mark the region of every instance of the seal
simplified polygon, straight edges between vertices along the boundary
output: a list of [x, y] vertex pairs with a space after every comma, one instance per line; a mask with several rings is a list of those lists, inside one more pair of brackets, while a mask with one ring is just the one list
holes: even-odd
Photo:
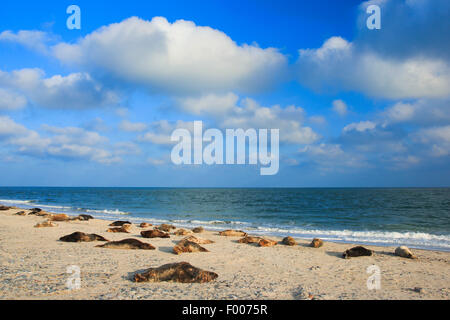
[[176, 232], [175, 230], [173, 234], [175, 235], [182, 236], [187, 235], [191, 232], [190, 231], [180, 228], [181, 229], [177, 229]]
[[238, 240], [239, 243], [247, 243], [245, 244], [259, 243], [260, 239], [261, 240], [263, 239], [259, 237], [250, 236], [246, 236]]
[[112, 223], [108, 225], [111, 226], [123, 226], [125, 224], [130, 224], [131, 226], [131, 222], [127, 221], [115, 221]]
[[395, 249], [395, 255], [400, 257], [412, 259], [418, 259], [417, 256], [414, 255], [408, 247], [404, 246], [400, 246]]
[[210, 252], [207, 249], [194, 242], [187, 240], [180, 240], [177, 245], [173, 247], [173, 252], [176, 254], [186, 253], [199, 252]]
[[190, 241], [199, 244], [209, 244], [214, 243], [214, 241], [206, 239], [205, 239], [191, 235], [186, 237], [179, 241]]
[[289, 246], [293, 246], [297, 244], [294, 238], [290, 236], [286, 236], [288, 237], [283, 238], [282, 243]]
[[142, 228], [147, 228], [152, 226], [152, 224], [144, 222], [143, 222], [138, 226]]
[[311, 243], [310, 246], [314, 248], [318, 248], [323, 246], [323, 242], [322, 240], [318, 238], [314, 238]]
[[167, 232], [170, 232], [173, 228], [173, 230], [177, 228], [176, 227], [172, 225], [166, 224], [162, 224], [158, 226], [157, 225], [156, 229]]
[[277, 241], [272, 240], [268, 239], [261, 239], [258, 243], [259, 246], [262, 247], [271, 247], [277, 245]]
[[170, 238], [170, 236], [169, 234], [159, 230], [155, 229], [151, 230], [145, 230], [140, 232], [141, 236], [145, 238]]
[[342, 258], [347, 259], [351, 257], [370, 256], [374, 255], [373, 254], [373, 251], [365, 248], [361, 246], [358, 246], [354, 247], [345, 251]]
[[59, 239], [60, 241], [69, 242], [83, 242], [102, 241], [110, 241], [99, 235], [95, 234], [88, 234], [81, 232], [74, 232], [74, 233], [64, 236]]
[[148, 268], [145, 272], [141, 273], [135, 273], [134, 278], [134, 282], [159, 282], [163, 281], [183, 283], [204, 283], [212, 281], [218, 278], [218, 274], [213, 272], [203, 270], [193, 266], [187, 262], [180, 262], [178, 263], [172, 263], [163, 265], [157, 268]]
[[150, 244], [142, 242], [139, 240], [131, 238], [127, 238], [129, 239], [125, 239], [118, 241], [111, 241], [101, 245], [97, 245], [96, 247], [110, 248], [113, 249], [138, 249], [149, 250], [153, 250], [156, 248]]
[[116, 227], [110, 228], [106, 231], [109, 232], [115, 232], [113, 233], [119, 232], [126, 233], [130, 233], [131, 224], [124, 224], [120, 227]]
[[38, 223], [34, 226], [35, 228], [48, 227], [54, 227], [58, 226], [57, 224], [51, 221], [43, 221], [45, 222]]
[[192, 231], [192, 232], [196, 233], [200, 233], [204, 232], [204, 228], [200, 226], [200, 227], [193, 228]]
[[239, 236], [244, 237], [248, 234], [240, 230], [226, 230], [224, 231], [219, 232], [219, 235], [224, 236]]

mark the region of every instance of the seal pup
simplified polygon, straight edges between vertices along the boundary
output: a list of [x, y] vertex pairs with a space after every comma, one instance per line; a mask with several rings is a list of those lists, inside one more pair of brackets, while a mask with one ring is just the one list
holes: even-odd
[[397, 256], [405, 258], [414, 259], [418, 259], [417, 256], [414, 255], [408, 247], [404, 246], [401, 246], [396, 248], [394, 254]]

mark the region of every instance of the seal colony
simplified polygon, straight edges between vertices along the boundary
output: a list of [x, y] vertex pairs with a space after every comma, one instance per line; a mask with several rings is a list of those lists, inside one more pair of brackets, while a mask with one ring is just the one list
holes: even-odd
[[[318, 299], [326, 298], [311, 287], [327, 279], [324, 272], [319, 278], [321, 270], [339, 277], [350, 277], [338, 283], [354, 285], [355, 281], [350, 279], [361, 276], [364, 281], [360, 281], [364, 291], [352, 290], [363, 296], [376, 293], [366, 293], [365, 285], [367, 276], [366, 269], [368, 265], [379, 265], [382, 272], [392, 272], [396, 270], [400, 273], [417, 265], [417, 270], [423, 264], [429, 263], [428, 253], [423, 251], [418, 252], [403, 246], [386, 250], [375, 250], [371, 247], [336, 244], [316, 238], [306, 241], [288, 236], [282, 239], [248, 234], [246, 230], [235, 230], [211, 231], [201, 228], [183, 229], [173, 225], [163, 224], [154, 226], [146, 222], [134, 223], [127, 221], [104, 221], [87, 215], [74, 217], [46, 212], [37, 208], [29, 210], [8, 207], [1, 211], [0, 230], [9, 230], [8, 224], [12, 226], [18, 224], [36, 241], [36, 247], [28, 254], [32, 257], [40, 254], [40, 246], [50, 246], [47, 252], [60, 252], [56, 261], [67, 259], [67, 265], [73, 265], [85, 260], [87, 264], [80, 266], [83, 275], [94, 271], [84, 271], [97, 260], [103, 261], [95, 275], [108, 269], [110, 259], [120, 258], [127, 267], [117, 275], [130, 283], [141, 283], [138, 288], [158, 282], [169, 282], [182, 284], [197, 283], [207, 286], [207, 282], [216, 281], [218, 291], [212, 290], [215, 294], [243, 286], [249, 289], [240, 291], [236, 297], [243, 298], [271, 297], [276, 299], [286, 297], [279, 291], [271, 291], [271, 287], [285, 286], [293, 288], [293, 298]], [[430, 280], [417, 271], [417, 279], [428, 280], [424, 283], [416, 282], [410, 284], [410, 290], [402, 289], [401, 295], [415, 294], [419, 297], [426, 295], [429, 290], [412, 290], [416, 288], [424, 288]], [[434, 261], [443, 260], [444, 266], [438, 267], [434, 274], [446, 287], [450, 286], [444, 275], [449, 262], [445, 259], [446, 253], [430, 252], [435, 255]], [[0, 297], [11, 294], [21, 286], [16, 286], [3, 291]], [[445, 288], [440, 291], [443, 297], [449, 297]], [[195, 290], [194, 297], [203, 295], [202, 291]], [[30, 243], [21, 245], [23, 249], [35, 245]], [[259, 270], [271, 270], [262, 277]], [[126, 232], [107, 232], [111, 229], [122, 230]], [[359, 273], [355, 274], [356, 266], [361, 266]], [[234, 278], [241, 279], [239, 283], [232, 282]], [[334, 273], [331, 268], [335, 268], [340, 273]], [[50, 255], [47, 259], [54, 265]], [[185, 289], [179, 288], [180, 292], [186, 293]], [[4, 240], [9, 241], [9, 237], [5, 235]], [[438, 272], [445, 272], [440, 278]], [[408, 275], [408, 281], [414, 278]], [[384, 267], [387, 262], [391, 267]], [[231, 287], [226, 283], [234, 283]], [[206, 292], [211, 292], [212, 286]]]

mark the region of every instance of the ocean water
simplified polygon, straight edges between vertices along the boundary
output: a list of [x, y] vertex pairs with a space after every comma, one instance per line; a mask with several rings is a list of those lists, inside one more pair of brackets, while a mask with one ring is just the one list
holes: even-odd
[[289, 235], [299, 238], [309, 239], [316, 237], [331, 241], [381, 245], [406, 245], [413, 248], [432, 249], [450, 251], [450, 188], [267, 188], [214, 188], [210, 189], [194, 188], [76, 188], [54, 187], [0, 187], [0, 204], [13, 205], [25, 208], [38, 207], [48, 211], [73, 214], [87, 213], [99, 218], [114, 220], [125, 219], [134, 222], [146, 221], [152, 223], [168, 222], [181, 227], [203, 226], [209, 229], [221, 230], [229, 228], [244, 230], [252, 234], [284, 236]]

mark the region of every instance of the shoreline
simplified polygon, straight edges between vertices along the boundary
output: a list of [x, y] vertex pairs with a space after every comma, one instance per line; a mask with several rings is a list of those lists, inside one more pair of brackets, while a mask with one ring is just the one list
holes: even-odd
[[[218, 220], [217, 227], [213, 227], [215, 220], [200, 220], [194, 219], [181, 222], [179, 219], [169, 219], [134, 216], [130, 213], [124, 212], [115, 214], [115, 212], [122, 212], [117, 209], [113, 210], [87, 209], [79, 210], [54, 210], [57, 209], [73, 209], [72, 207], [56, 205], [41, 204], [30, 202], [33, 200], [17, 200], [1, 199], [0, 204], [7, 205], [11, 205], [24, 210], [29, 210], [35, 207], [52, 210], [48, 212], [72, 215], [85, 214], [91, 215], [98, 219], [110, 221], [121, 220], [129, 220], [134, 223], [141, 222], [148, 222], [154, 224], [169, 223], [181, 228], [192, 228], [200, 225], [209, 231], [216, 232], [225, 229], [245, 229], [249, 232], [255, 235], [267, 237], [276, 237], [281, 238], [289, 235], [299, 239], [306, 240], [317, 237], [333, 243], [352, 244], [358, 243], [364, 245], [386, 247], [405, 245], [405, 242], [373, 241], [365, 239], [336, 239], [344, 233], [346, 233], [356, 238], [355, 234], [363, 234], [372, 233], [378, 236], [383, 235], [384, 231], [352, 230], [347, 229], [341, 230], [309, 230], [305, 229], [301, 230], [288, 230], [278, 229], [283, 231], [266, 231], [252, 227], [247, 227], [253, 222], [233, 221], [228, 222]], [[447, 252], [450, 252], [450, 247], [435, 247], [423, 244], [417, 244], [407, 243], [406, 245], [412, 249]], [[408, 234], [415, 235], [423, 234], [434, 238], [434, 241], [439, 242], [441, 237], [447, 236], [420, 232], [409, 231], [409, 232], [392, 231], [387, 233], [402, 235]], [[277, 229], [277, 226], [262, 226], [262, 228], [269, 229]], [[334, 237], [329, 234], [335, 233]]]
[[[280, 244], [273, 247], [259, 247], [248, 244], [237, 243], [238, 237], [219, 236], [215, 230], [193, 235], [215, 242], [204, 245], [210, 252], [173, 254], [172, 249], [176, 242], [185, 237], [172, 235], [167, 239], [160, 238], [148, 239], [142, 238], [139, 234], [143, 229], [133, 225], [130, 233], [107, 233], [109, 220], [95, 219], [87, 221], [72, 221], [56, 222], [58, 227], [42, 228], [33, 228], [36, 223], [44, 221], [46, 217], [14, 215], [20, 208], [0, 212], [0, 253], [2, 271], [0, 275], [0, 299], [203, 299], [231, 300], [236, 299], [264, 300], [269, 299], [450, 299], [450, 252], [413, 249], [419, 259], [415, 260], [394, 256], [394, 247], [364, 246], [376, 252], [373, 256], [342, 259], [342, 253], [354, 245], [326, 241], [322, 248], [311, 248], [308, 241], [296, 239], [298, 244], [292, 247]], [[218, 273], [219, 277], [212, 282], [200, 284], [196, 283], [189, 284], [160, 282], [156, 283], [135, 283], [129, 279], [136, 272], [174, 262], [186, 261], [197, 267]], [[133, 238], [152, 244], [156, 250], [133, 250], [97, 248], [98, 242], [65, 243], [57, 240], [61, 237], [76, 231], [99, 234], [110, 240]], [[68, 275], [66, 267], [77, 264], [81, 271], [81, 290], [67, 290], [66, 283]], [[379, 266], [381, 273], [381, 290], [371, 290], [367, 289], [367, 268], [373, 265]], [[280, 237], [266, 237], [280, 241]]]

